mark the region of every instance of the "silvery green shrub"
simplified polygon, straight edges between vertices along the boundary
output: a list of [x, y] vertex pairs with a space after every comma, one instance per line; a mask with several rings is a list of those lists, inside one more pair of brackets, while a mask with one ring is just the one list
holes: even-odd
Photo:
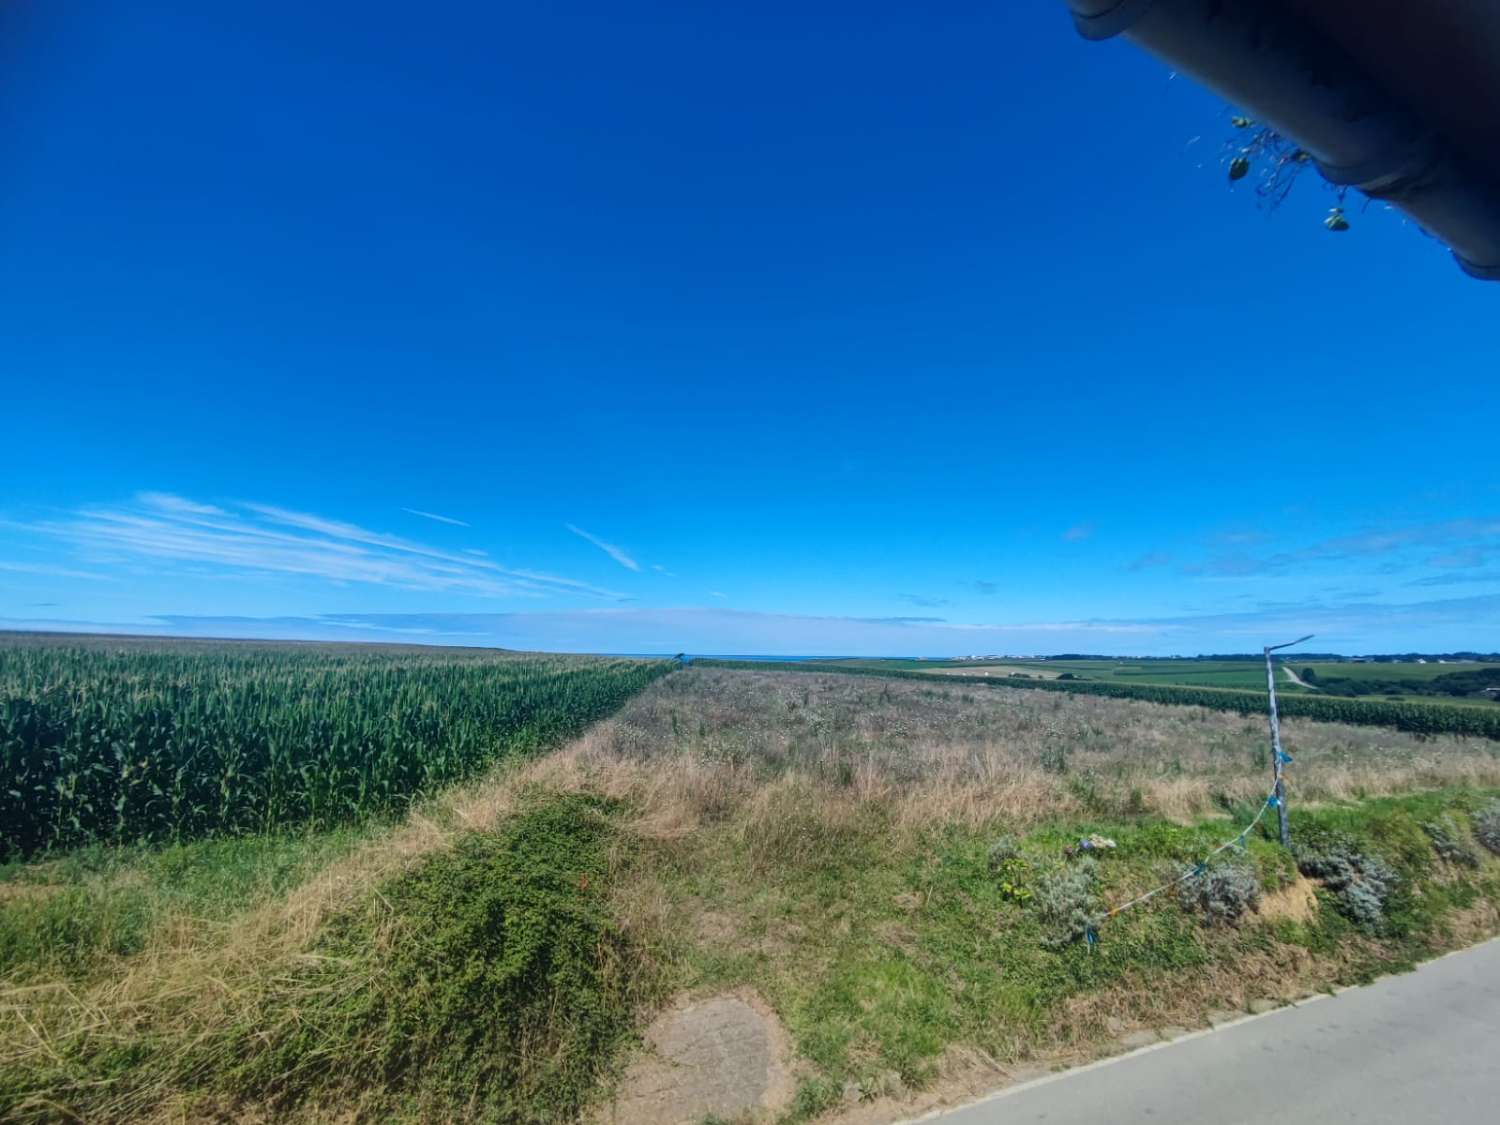
[[1461, 830], [1451, 818], [1446, 816], [1422, 825], [1424, 832], [1428, 835], [1435, 853], [1446, 862], [1472, 867], [1479, 865], [1479, 857], [1465, 841]]
[[1397, 872], [1380, 856], [1362, 851], [1350, 840], [1332, 837], [1298, 852], [1298, 866], [1303, 875], [1319, 880], [1334, 895], [1340, 912], [1361, 928], [1373, 931], [1380, 929], [1384, 922], [1386, 905], [1399, 880]]
[[1014, 836], [1007, 834], [1000, 837], [992, 844], [988, 852], [988, 864], [991, 871], [998, 871], [1007, 861], [1019, 858], [1021, 853], [1018, 840]]
[[1500, 855], [1500, 801], [1495, 801], [1473, 818], [1475, 836], [1484, 847], [1496, 855]]
[[1105, 916], [1094, 892], [1097, 879], [1097, 862], [1091, 858], [1085, 858], [1069, 866], [1054, 869], [1043, 874], [1037, 879], [1032, 900], [1044, 928], [1044, 944], [1052, 948], [1059, 948], [1083, 939], [1100, 925]]
[[1245, 913], [1258, 907], [1260, 899], [1260, 887], [1254, 872], [1247, 866], [1227, 864], [1194, 875], [1180, 883], [1177, 890], [1177, 899], [1184, 909], [1196, 914], [1208, 925], [1235, 924]]

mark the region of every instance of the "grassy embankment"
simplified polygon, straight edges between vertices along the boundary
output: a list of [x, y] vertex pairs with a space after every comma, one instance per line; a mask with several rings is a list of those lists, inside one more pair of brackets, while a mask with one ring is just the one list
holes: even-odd
[[[281, 1112], [294, 1117], [567, 1120], [604, 1098], [642, 1020], [674, 994], [754, 987], [786, 1022], [800, 1059], [794, 1118], [815, 1118], [850, 1097], [876, 1098], [938, 1083], [953, 1072], [1088, 1056], [1131, 1025], [1193, 1025], [1209, 1010], [1365, 978], [1497, 930], [1500, 865], [1472, 836], [1500, 782], [1500, 746], [1486, 740], [1289, 721], [1297, 857], [1257, 833], [1228, 867], [1261, 898], [1231, 922], [1208, 924], [1200, 909], [1166, 896], [1104, 924], [1096, 916], [1239, 831], [1264, 795], [1269, 770], [1261, 722], [1229, 713], [1078, 695], [973, 690], [961, 684], [692, 668], [660, 681], [572, 745], [424, 802], [403, 822], [331, 834], [198, 842], [161, 849], [87, 850], [6, 869], [0, 879], [0, 1116], [112, 1118]], [[1117, 841], [1095, 864], [1063, 857], [1066, 844], [1095, 831]], [[1097, 924], [1098, 945], [1075, 940], [1077, 913]], [[1207, 890], [1216, 907], [1246, 901]]]

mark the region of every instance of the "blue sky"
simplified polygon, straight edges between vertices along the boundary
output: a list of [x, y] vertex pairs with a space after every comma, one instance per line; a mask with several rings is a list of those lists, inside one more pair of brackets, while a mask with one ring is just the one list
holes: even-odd
[[1335, 199], [1310, 177], [1274, 215], [1223, 176], [1229, 108], [1126, 45], [1077, 39], [1060, 3], [777, 4], [252, 5], [62, 3], [8, 10], [0, 39], [8, 92], [0, 107], [0, 326], [5, 454], [0, 484], [0, 626], [406, 640], [588, 650], [804, 653], [1185, 652], [1240, 650], [1314, 630], [1318, 649], [1500, 648], [1500, 474], [1496, 474], [1495, 289], [1463, 278], [1442, 248], [1384, 208], [1351, 209], [1352, 231], [1332, 236], [1319, 223]]

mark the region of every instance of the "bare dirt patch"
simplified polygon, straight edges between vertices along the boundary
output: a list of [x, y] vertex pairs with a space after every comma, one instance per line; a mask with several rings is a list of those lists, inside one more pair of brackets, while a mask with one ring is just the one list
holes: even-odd
[[1314, 882], [1299, 874], [1293, 882], [1278, 890], [1264, 895], [1259, 907], [1259, 915], [1266, 920], [1287, 920], [1300, 923], [1309, 923], [1317, 917], [1318, 907]]
[[613, 1103], [599, 1116], [610, 1125], [696, 1125], [707, 1117], [739, 1119], [770, 1118], [788, 1105], [794, 1093], [789, 1039], [773, 1011], [751, 991], [680, 1001], [661, 1014], [646, 1031], [644, 1051], [629, 1065]]

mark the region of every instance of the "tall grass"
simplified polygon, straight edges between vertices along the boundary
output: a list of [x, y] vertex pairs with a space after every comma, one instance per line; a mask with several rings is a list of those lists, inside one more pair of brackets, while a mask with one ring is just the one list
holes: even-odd
[[[643, 695], [566, 751], [536, 764], [537, 775], [573, 773], [642, 808], [666, 835], [686, 836], [702, 825], [743, 816], [752, 841], [768, 833], [768, 855], [777, 855], [781, 819], [795, 818], [806, 800], [823, 831], [876, 813], [898, 832], [937, 823], [1028, 828], [1060, 817], [1156, 815], [1185, 824], [1220, 813], [1243, 819], [1263, 800], [1272, 779], [1264, 718], [1078, 694], [990, 691], [945, 677], [891, 679], [705, 667], [698, 661]], [[1500, 786], [1500, 744], [1487, 739], [1291, 720], [1282, 729], [1294, 761], [1287, 778], [1293, 806], [1444, 788]]]
[[[1326, 722], [1388, 727], [1424, 735], [1443, 734], [1474, 735], [1500, 741], [1500, 705], [1434, 702], [1411, 702], [1287, 693], [1277, 697], [1282, 716], [1297, 716]], [[1247, 715], [1265, 712], [1267, 693], [1222, 687], [1129, 683], [1112, 680], [1063, 680], [952, 674], [944, 673], [942, 679], [947, 683], [1127, 699], [1199, 707]], [[704, 666], [761, 671], [786, 671], [932, 680], [934, 673], [868, 665], [843, 665], [831, 662], [751, 662], [703, 659], [693, 661]]]
[[529, 753], [570, 736], [611, 711], [670, 667], [667, 662], [419, 649], [368, 649], [361, 646], [164, 645], [159, 642], [59, 643], [0, 641], [0, 858], [31, 855], [50, 847], [99, 842], [177, 841], [213, 834], [260, 832], [297, 824], [321, 829], [398, 809], [434, 788], [467, 776], [502, 757]]

